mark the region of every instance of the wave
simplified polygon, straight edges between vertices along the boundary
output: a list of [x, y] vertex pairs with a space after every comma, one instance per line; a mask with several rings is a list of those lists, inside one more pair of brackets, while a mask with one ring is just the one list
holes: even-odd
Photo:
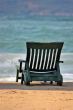
[[[21, 54], [17, 53], [19, 54], [11, 53], [0, 53], [0, 81], [15, 81], [16, 73], [16, 65], [19, 65], [18, 60], [19, 59], [26, 59], [26, 54], [24, 53], [25, 54]], [[73, 80], [73, 53], [62, 53], [60, 61], [61, 60], [65, 62], [62, 64], [60, 64], [60, 66], [61, 74], [62, 74], [64, 78], [64, 82], [66, 80]]]

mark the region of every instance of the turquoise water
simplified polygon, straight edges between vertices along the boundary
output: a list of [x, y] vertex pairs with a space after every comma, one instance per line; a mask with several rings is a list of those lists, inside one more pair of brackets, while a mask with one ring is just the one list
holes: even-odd
[[29, 41], [35, 41], [44, 42], [59, 41], [63, 41], [64, 43], [63, 52], [71, 52], [72, 54], [73, 50], [73, 17], [46, 17], [48, 18], [44, 17], [46, 18], [41, 19], [43, 18], [38, 18], [34, 19], [36, 18], [22, 19], [2, 19], [1, 17], [0, 22], [0, 53], [4, 52], [13, 53], [22, 53], [24, 52], [26, 47], [25, 46], [26, 42]]
[[18, 62], [17, 62], [19, 58], [25, 59], [26, 54], [26, 42], [29, 41], [49, 42], [62, 41], [64, 42], [64, 45], [62, 51], [61, 60], [65, 61], [63, 62], [65, 63], [60, 65], [61, 69], [61, 72], [64, 78], [64, 81], [68, 80], [71, 81], [73, 80], [73, 17], [60, 17], [52, 16], [50, 17], [44, 17], [24, 18], [9, 18], [3, 17], [5, 18], [0, 17], [0, 81], [15, 81], [16, 71], [16, 65], [18, 65]]

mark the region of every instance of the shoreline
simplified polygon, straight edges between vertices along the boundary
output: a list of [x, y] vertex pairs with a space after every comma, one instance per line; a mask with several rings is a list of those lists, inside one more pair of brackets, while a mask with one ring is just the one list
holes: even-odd
[[10, 89], [23, 90], [54, 90], [52, 91], [56, 90], [61, 91], [59, 90], [64, 91], [73, 91], [73, 81], [69, 82], [63, 82], [63, 85], [61, 86], [56, 86], [58, 85], [54, 82], [52, 85], [48, 82], [44, 83], [45, 82], [41, 82], [37, 81], [39, 82], [37, 82], [35, 81], [31, 82], [29, 86], [26, 86], [24, 83], [22, 86], [20, 82], [0, 82], [0, 90], [8, 89], [6, 90]]

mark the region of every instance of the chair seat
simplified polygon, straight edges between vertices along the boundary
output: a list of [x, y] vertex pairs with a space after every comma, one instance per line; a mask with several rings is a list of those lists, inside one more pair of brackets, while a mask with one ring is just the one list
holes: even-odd
[[41, 77], [45, 76], [49, 76], [56, 75], [56, 70], [53, 71], [41, 72], [36, 71], [38, 72], [34, 71], [30, 71], [30, 76], [36, 76], [34, 77], [38, 76], [36, 77], [43, 76]]

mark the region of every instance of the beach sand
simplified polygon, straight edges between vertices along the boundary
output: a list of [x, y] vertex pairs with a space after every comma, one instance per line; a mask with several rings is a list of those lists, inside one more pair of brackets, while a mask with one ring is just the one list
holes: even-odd
[[21, 85], [20, 83], [6, 82], [0, 82], [0, 110], [73, 110], [73, 82], [64, 82], [63, 86], [56, 86], [56, 84], [51, 85], [47, 83], [48, 84], [40, 83], [42, 84], [38, 83], [33, 83], [29, 86]]

